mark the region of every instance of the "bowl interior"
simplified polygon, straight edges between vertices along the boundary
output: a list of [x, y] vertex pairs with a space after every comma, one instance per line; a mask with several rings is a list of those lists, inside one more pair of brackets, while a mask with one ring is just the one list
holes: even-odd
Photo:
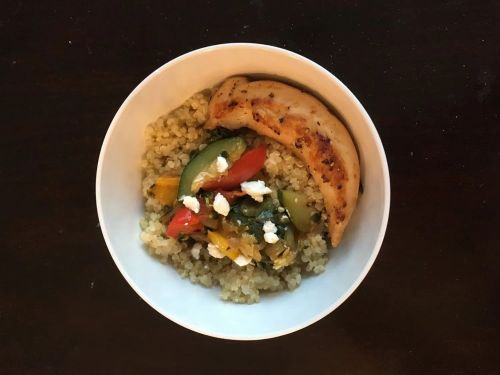
[[[96, 185], [97, 206], [102, 230], [111, 255], [125, 278], [142, 298], [166, 317], [190, 329], [213, 336], [235, 339], [258, 339], [282, 335], [304, 327], [329, 313], [347, 298], [362, 280], [376, 257], [385, 231], [389, 206], [389, 181], [386, 161], [380, 141], [371, 121], [358, 102], [342, 83], [321, 67], [298, 55], [273, 47], [243, 44], [210, 47], [182, 56], [161, 67], [142, 82], [126, 100], [116, 115], [105, 138], [99, 161]], [[255, 305], [240, 305], [222, 302], [218, 297], [219, 290], [201, 287], [181, 278], [172, 267], [163, 265], [149, 255], [140, 241], [139, 221], [143, 214], [140, 161], [144, 150], [144, 128], [150, 122], [181, 104], [194, 93], [215, 84], [232, 75], [256, 73], [286, 77], [319, 93], [347, 123], [359, 150], [364, 191], [343, 239], [341, 246], [331, 251], [326, 271], [318, 276], [304, 278], [299, 288], [292, 292], [284, 292], [266, 295]]]

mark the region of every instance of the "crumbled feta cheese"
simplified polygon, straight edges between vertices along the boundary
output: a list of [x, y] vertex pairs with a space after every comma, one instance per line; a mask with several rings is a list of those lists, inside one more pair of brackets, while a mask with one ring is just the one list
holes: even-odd
[[276, 243], [279, 239], [279, 238], [275, 233], [269, 232], [264, 234], [264, 238], [265, 242], [272, 244]]
[[265, 222], [263, 226], [263, 231], [266, 233], [275, 233], [277, 232], [277, 228], [275, 224], [269, 220]]
[[272, 191], [270, 188], [266, 187], [264, 182], [260, 180], [256, 180], [258, 181], [250, 181], [244, 182], [240, 184], [242, 191], [246, 193], [251, 196], [254, 200], [258, 202], [262, 202], [263, 200], [263, 195], [271, 193]]
[[197, 198], [190, 196], [183, 196], [182, 195], [181, 200], [185, 207], [189, 208], [191, 210], [196, 213], [198, 213], [200, 209], [200, 204]]
[[192, 248], [191, 250], [191, 254], [195, 259], [199, 259], [200, 255], [200, 252], [202, 248], [202, 245], [199, 243], [195, 243]]
[[242, 267], [247, 265], [250, 263], [252, 259], [242, 255], [240, 255], [234, 259], [234, 261], [238, 266]]
[[266, 221], [263, 226], [264, 236], [264, 238], [265, 242], [270, 243], [272, 244], [277, 242], [280, 238], [276, 235], [277, 229], [276, 225], [272, 222], [270, 221]]
[[224, 257], [224, 254], [222, 254], [217, 246], [211, 243], [208, 243], [207, 249], [209, 253], [212, 257], [220, 259]]
[[227, 200], [222, 194], [218, 193], [217, 194], [214, 199], [213, 206], [214, 210], [218, 213], [224, 216], [227, 216], [230, 210], [230, 206], [228, 201]]
[[225, 172], [228, 168], [228, 163], [226, 159], [222, 156], [218, 156], [216, 162], [217, 171], [220, 173], [221, 173]]

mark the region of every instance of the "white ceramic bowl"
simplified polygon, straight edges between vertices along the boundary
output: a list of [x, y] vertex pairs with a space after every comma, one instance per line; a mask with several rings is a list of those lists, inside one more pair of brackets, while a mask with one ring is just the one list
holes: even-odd
[[[167, 318], [189, 329], [208, 335], [227, 339], [248, 340], [264, 339], [287, 334], [308, 326], [335, 310], [356, 289], [371, 267], [379, 251], [387, 225], [390, 201], [390, 188], [388, 168], [384, 150], [374, 125], [359, 101], [336, 77], [317, 64], [299, 55], [280, 48], [255, 44], [223, 44], [200, 49], [181, 56], [165, 64], [151, 74], [133, 90], [117, 112], [108, 130], [101, 149], [96, 175], [96, 202], [101, 229], [110, 253], [119, 269], [132, 288], [151, 306]], [[340, 247], [330, 251], [330, 258], [325, 272], [317, 276], [304, 278], [301, 286], [292, 292], [285, 291], [264, 296], [258, 304], [240, 305], [221, 301], [218, 296], [219, 290], [215, 288], [210, 289], [195, 285], [180, 277], [173, 268], [162, 264], [149, 255], [141, 243], [139, 221], [143, 213], [140, 161], [144, 150], [144, 127], [150, 122], [180, 105], [194, 93], [217, 84], [230, 75], [257, 73], [284, 77], [310, 88], [330, 104], [345, 121], [358, 147], [361, 164], [361, 176], [364, 189]]]

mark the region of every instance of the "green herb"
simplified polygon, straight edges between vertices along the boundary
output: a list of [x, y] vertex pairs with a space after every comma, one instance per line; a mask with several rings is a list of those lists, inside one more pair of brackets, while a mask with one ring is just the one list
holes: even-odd
[[231, 210], [229, 215], [229, 219], [234, 224], [241, 228], [243, 232], [247, 232], [253, 235], [258, 239], [262, 240], [264, 233], [262, 227], [265, 222], [270, 221], [274, 223], [277, 227], [277, 234], [280, 238], [284, 238], [285, 235], [290, 222], [290, 220], [286, 213], [282, 212], [279, 212], [277, 203], [276, 205], [271, 197], [266, 197], [262, 203], [258, 203], [248, 197], [243, 199], [240, 203], [234, 205]]
[[274, 218], [275, 220], [275, 215], [273, 211], [271, 210], [263, 210], [265, 211], [261, 211], [256, 217], [255, 220], [261, 222], [262, 224], [266, 222], [267, 221], [273, 221]]
[[254, 235], [257, 239], [262, 240], [263, 236], [262, 224], [258, 222], [253, 218], [247, 216], [242, 213], [240, 204], [235, 206], [233, 206], [228, 216], [229, 220], [236, 226], [241, 229], [241, 232], [247, 232], [250, 234]]
[[256, 217], [259, 211], [259, 204], [258, 204], [250, 198], [244, 198], [239, 206], [242, 214], [245, 216], [250, 217]]

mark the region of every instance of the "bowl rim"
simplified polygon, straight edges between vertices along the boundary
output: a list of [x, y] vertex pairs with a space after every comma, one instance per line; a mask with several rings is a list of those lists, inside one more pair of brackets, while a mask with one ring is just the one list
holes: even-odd
[[[100, 150], [96, 173], [96, 181], [95, 190], [97, 211], [100, 227], [108, 250], [119, 271], [135, 292], [151, 307], [163, 316], [177, 324], [192, 331], [216, 338], [245, 341], [268, 339], [286, 335], [300, 330], [313, 324], [337, 309], [358, 287], [364, 279], [371, 268], [380, 250], [387, 228], [391, 199], [389, 170], [385, 151], [378, 133], [372, 120], [360, 102], [349, 89], [332, 73], [317, 63], [299, 54], [286, 49], [265, 44], [251, 43], [223, 43], [199, 48], [183, 54], [165, 63], [156, 69], [139, 83], [123, 102], [114, 116], [107, 130]], [[385, 201], [380, 229], [372, 252], [363, 269], [352, 284], [336, 302], [306, 321], [283, 330], [273, 331], [269, 333], [252, 336], [242, 336], [218, 333], [198, 326], [192, 325], [179, 318], [170, 316], [152, 301], [141, 289], [127, 272], [115, 252], [107, 232], [106, 222], [104, 222], [101, 195], [102, 165], [111, 135], [125, 109], [129, 103], [142, 89], [148, 83], [163, 71], [192, 57], [213, 50], [225, 50], [235, 48], [245, 48], [263, 50], [269, 52], [287, 55], [309, 65], [336, 83], [347, 95], [361, 115], [374, 141], [382, 163], [382, 169]]]

